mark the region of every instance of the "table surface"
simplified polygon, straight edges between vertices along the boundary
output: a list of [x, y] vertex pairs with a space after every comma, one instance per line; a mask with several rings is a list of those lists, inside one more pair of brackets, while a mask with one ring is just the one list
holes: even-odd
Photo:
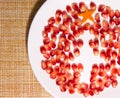
[[46, 0], [0, 0], [0, 98], [20, 98], [18, 97], [27, 98], [53, 98], [49, 93], [45, 91], [45, 90], [39, 83], [35, 77], [31, 68], [28, 57], [27, 48], [28, 33], [29, 31], [30, 25], [34, 16], [40, 7], [44, 2]]

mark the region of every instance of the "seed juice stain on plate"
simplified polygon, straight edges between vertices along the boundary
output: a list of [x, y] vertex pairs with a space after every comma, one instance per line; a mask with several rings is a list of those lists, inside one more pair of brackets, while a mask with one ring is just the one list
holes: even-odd
[[[31, 26], [29, 34], [28, 46], [28, 50], [31, 66], [36, 77], [40, 83], [50, 94], [56, 98], [64, 97], [69, 98], [78, 97], [85, 98], [83, 97], [92, 98], [90, 97], [96, 98], [107, 97], [111, 98], [116, 96], [119, 97], [119, 86], [120, 66], [119, 68], [120, 62], [120, 52], [119, 33], [120, 29], [119, 24], [120, 24], [119, 20], [120, 14], [119, 7], [114, 4], [119, 3], [115, 0], [113, 4], [112, 1], [107, 1], [101, 2], [100, 0], [96, 1], [95, 0], [89, 1], [88, 0], [84, 1], [80, 1], [76, 0], [72, 1], [66, 1], [62, 2], [53, 0], [55, 5], [52, 5], [50, 1], [46, 1], [46, 2], [40, 9], [36, 15]], [[49, 14], [46, 9], [51, 9]]]

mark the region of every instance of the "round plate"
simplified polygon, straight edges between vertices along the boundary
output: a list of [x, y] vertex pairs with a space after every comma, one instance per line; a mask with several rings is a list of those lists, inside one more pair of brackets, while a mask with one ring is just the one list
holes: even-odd
[[[28, 52], [29, 58], [31, 65], [33, 71], [40, 84], [53, 96], [56, 98], [84, 98], [84, 96], [76, 92], [75, 94], [70, 94], [67, 92], [63, 93], [60, 91], [58, 86], [56, 85], [55, 80], [50, 79], [49, 75], [43, 70], [42, 71], [41, 65], [41, 61], [43, 57], [41, 53], [40, 52], [40, 47], [43, 43], [42, 32], [44, 28], [44, 27], [47, 23], [48, 19], [52, 16], [54, 16], [57, 9], [65, 10], [66, 9], [66, 5], [71, 5], [71, 3], [76, 2], [80, 3], [80, 0], [47, 0], [43, 5], [38, 11], [34, 18], [33, 22], [32, 23], [29, 31], [28, 44]], [[83, 54], [81, 59], [79, 58], [84, 65], [85, 69], [81, 76], [82, 76], [82, 81], [90, 82], [89, 81], [89, 76], [91, 68], [90, 64], [91, 65], [93, 63], [98, 63], [103, 60], [101, 60], [95, 57], [91, 57], [90, 51], [88, 47], [87, 49], [87, 44], [86, 46], [82, 51]], [[99, 95], [95, 95], [91, 98], [107, 98], [105, 97], [111, 98], [115, 97], [118, 98], [120, 97], [120, 93], [119, 95], [120, 90], [119, 83], [118, 86], [116, 88], [108, 87], [110, 88], [105, 88], [104, 91], [100, 92], [100, 94]], [[113, 9], [120, 9], [119, 2], [119, 0], [99, 0], [91, 0], [96, 3], [97, 7], [100, 4], [104, 4], [109, 6]], [[86, 41], [90, 38], [90, 35], [85, 35], [84, 37], [83, 35], [83, 40]], [[91, 2], [88, 0], [84, 0], [85, 3], [88, 4]], [[92, 97], [90, 95], [88, 98], [90, 98]], [[78, 61], [77, 59], [76, 61]]]

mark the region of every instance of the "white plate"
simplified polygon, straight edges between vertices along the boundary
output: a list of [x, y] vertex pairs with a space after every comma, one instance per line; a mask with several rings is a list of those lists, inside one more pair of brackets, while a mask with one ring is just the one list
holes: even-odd
[[[33, 71], [36, 77], [40, 83], [50, 94], [56, 98], [84, 98], [84, 96], [80, 94], [76, 93], [72, 95], [67, 92], [63, 93], [60, 91], [58, 86], [56, 85], [55, 80], [50, 79], [49, 75], [43, 70], [41, 68], [41, 61], [43, 57], [39, 50], [41, 45], [42, 45], [42, 31], [47, 23], [47, 21], [50, 17], [55, 15], [55, 11], [58, 9], [62, 9], [61, 10], [65, 9], [66, 5], [71, 5], [72, 2], [79, 2], [82, 0], [47, 0], [43, 5], [38, 11], [31, 25], [30, 32], [29, 30], [28, 47], [28, 52], [29, 58], [31, 65]], [[92, 69], [91, 68], [90, 64], [95, 63], [97, 63], [101, 60], [93, 58], [90, 57], [91, 54], [89, 53], [92, 51], [88, 50], [90, 49], [84, 48], [84, 53], [86, 53], [86, 57], [85, 55], [81, 58], [83, 63], [84, 63], [87, 65], [89, 64], [89, 66], [86, 66], [84, 72], [82, 73], [83, 79], [83, 81], [87, 81], [89, 80], [88, 78], [90, 73], [88, 72]], [[119, 85], [115, 88], [109, 87], [111, 88], [106, 88], [102, 93], [101, 91], [99, 95], [94, 95], [93, 97], [89, 96], [88, 98], [112, 98], [114, 97], [119, 98], [120, 96], [119, 91], [120, 93], [120, 82]], [[119, 2], [119, 0], [91, 0], [94, 1], [97, 5], [102, 4], [108, 5], [113, 9], [120, 9]], [[83, 1], [87, 4], [91, 1], [87, 0], [85, 0]], [[89, 36], [85, 36], [85, 38], [84, 40], [89, 38]], [[87, 59], [87, 63], [86, 61]]]

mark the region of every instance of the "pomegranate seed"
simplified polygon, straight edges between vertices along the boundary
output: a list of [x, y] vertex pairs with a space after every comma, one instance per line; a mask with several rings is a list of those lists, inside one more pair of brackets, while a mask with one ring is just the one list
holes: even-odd
[[64, 45], [70, 45], [70, 44], [69, 40], [66, 39], [64, 43]]
[[97, 48], [93, 48], [93, 52], [95, 56], [98, 56], [99, 54], [99, 49]]
[[97, 78], [95, 77], [97, 76], [91, 76], [90, 81], [91, 82], [95, 82]]
[[120, 22], [119, 18], [114, 18], [114, 21], [117, 26], [118, 24], [119, 26]]
[[67, 72], [66, 75], [67, 79], [69, 80], [73, 79], [73, 77], [71, 73]]
[[90, 8], [94, 10], [96, 9], [96, 4], [94, 2], [90, 2]]
[[40, 48], [40, 52], [43, 54], [47, 53], [46, 52], [46, 50], [45, 46], [41, 46]]
[[56, 17], [55, 20], [55, 24], [58, 25], [60, 24], [61, 20], [61, 18], [60, 17]]
[[113, 80], [117, 80], [117, 76], [114, 74], [110, 76], [110, 80], [115, 81]]
[[46, 36], [43, 40], [43, 42], [45, 45], [49, 43], [50, 41], [51, 40], [47, 37]]
[[104, 10], [102, 13], [102, 17], [105, 19], [109, 18], [108, 17], [108, 11]]
[[41, 66], [43, 70], [46, 70], [48, 66], [47, 66], [46, 62], [42, 60], [41, 62]]
[[50, 74], [54, 71], [53, 70], [52, 67], [48, 67], [46, 70], [47, 73]]
[[67, 56], [65, 56], [64, 63], [68, 63], [69, 57]]
[[65, 25], [61, 24], [59, 26], [60, 31], [64, 32], [67, 28], [66, 27]]
[[72, 69], [73, 71], [77, 71], [77, 66], [74, 62], [72, 65]]
[[98, 70], [98, 65], [97, 64], [93, 64], [92, 67], [92, 71], [97, 72]]
[[56, 41], [57, 37], [53, 32], [51, 35], [51, 39], [54, 43]]
[[64, 53], [62, 50], [61, 54], [61, 58], [63, 61], [66, 57], [65, 51]]
[[54, 57], [51, 57], [51, 62], [54, 66], [56, 63], [56, 61]]
[[95, 47], [94, 42], [92, 39], [90, 40], [89, 41], [89, 45], [92, 49], [93, 48]]
[[94, 96], [94, 92], [91, 90], [90, 89], [89, 94], [92, 96]]
[[50, 73], [50, 78], [55, 79], [56, 79], [57, 75], [58, 74], [54, 71]]
[[104, 30], [108, 30], [109, 26], [109, 25], [108, 21], [104, 20], [102, 22], [102, 27]]
[[77, 4], [78, 3], [72, 3], [72, 7], [74, 11], [76, 11], [80, 12], [79, 9], [79, 8]]
[[80, 11], [82, 12], [86, 11], [86, 6], [84, 2], [80, 2], [79, 5]]
[[111, 81], [109, 80], [107, 80], [104, 85], [105, 87], [109, 88], [111, 84]]
[[85, 23], [83, 26], [84, 31], [85, 30], [89, 30], [90, 28], [90, 23]]
[[112, 66], [116, 66], [116, 60], [114, 59], [113, 58], [110, 62], [111, 67]]
[[59, 42], [58, 45], [58, 49], [63, 50], [63, 46], [62, 42]]
[[72, 43], [74, 47], [77, 47], [78, 45], [77, 41], [75, 39]]
[[118, 81], [117, 80], [113, 80], [115, 81], [111, 81], [113, 82], [111, 83], [113, 88], [114, 88], [118, 85]]
[[71, 30], [74, 31], [76, 30], [76, 26], [75, 23], [72, 23], [70, 27]]
[[59, 32], [59, 28], [55, 26], [53, 28], [53, 34], [56, 34], [56, 36]]
[[50, 54], [47, 52], [42, 55], [47, 59], [51, 58], [50, 57]]
[[83, 40], [82, 39], [78, 39], [77, 42], [79, 48], [80, 46], [80, 49], [83, 45]]
[[42, 31], [42, 37], [44, 38], [48, 37], [48, 33], [44, 31]]
[[115, 15], [118, 19], [120, 16], [120, 11], [119, 10], [115, 10]]
[[120, 68], [118, 68], [118, 76], [120, 76]]
[[70, 94], [74, 94], [75, 93], [75, 89], [74, 88], [70, 88], [69, 91]]
[[55, 48], [56, 47], [56, 43], [53, 41], [52, 40], [49, 44], [49, 45], [51, 48]]
[[104, 64], [102, 63], [99, 64], [99, 69], [100, 71], [104, 71]]
[[96, 29], [100, 29], [101, 28], [101, 24], [97, 22], [94, 23], [94, 28]]
[[66, 39], [66, 38], [65, 34], [60, 34], [59, 39], [60, 42], [64, 42]]
[[88, 97], [89, 95], [89, 91], [87, 90], [83, 93], [84, 97]]
[[59, 8], [56, 12], [55, 16], [58, 17], [62, 14], [62, 12]]
[[101, 50], [100, 52], [100, 56], [101, 58], [105, 58], [106, 52], [105, 54], [105, 50]]
[[73, 74], [73, 75], [75, 78], [79, 78], [81, 75], [79, 71], [75, 71]]
[[95, 37], [94, 42], [95, 47], [98, 47], [99, 45], [99, 41], [97, 37], [96, 39]]
[[100, 6], [99, 4], [98, 11], [103, 12], [105, 9], [105, 5], [101, 4]]
[[49, 26], [50, 24], [54, 24], [55, 22], [55, 21], [54, 17], [50, 17], [52, 18], [49, 18], [48, 22]]
[[65, 68], [66, 72], [70, 71], [71, 67], [69, 63], [68, 62], [65, 66]]
[[102, 47], [107, 48], [109, 43], [108, 41], [103, 41], [101, 44]]
[[104, 77], [106, 75], [105, 71], [99, 71], [98, 75], [99, 73], [99, 76]]
[[49, 26], [45, 26], [44, 28], [45, 32], [49, 33], [51, 30]]
[[83, 35], [84, 33], [83, 27], [79, 26], [78, 27], [77, 29], [80, 35]]
[[66, 92], [67, 89], [66, 89], [65, 85], [61, 85], [60, 88], [61, 92]]
[[105, 69], [107, 72], [110, 71], [111, 67], [109, 63], [106, 63], [105, 65]]
[[84, 68], [82, 63], [78, 63], [78, 67], [77, 65], [78, 69], [78, 71], [82, 72]]
[[82, 24], [82, 20], [79, 18], [75, 20], [75, 25], [77, 26], [81, 26]]
[[78, 48], [74, 48], [74, 54], [76, 57], [80, 55], [80, 50]]
[[74, 56], [73, 56], [72, 52], [69, 52], [69, 58], [72, 62], [74, 60]]
[[95, 19], [97, 23], [100, 22], [100, 17], [99, 13], [96, 13], [95, 15]]
[[70, 5], [67, 5], [66, 8], [67, 12], [70, 13], [72, 12], [72, 9]]
[[78, 19], [78, 13], [74, 12], [72, 12], [71, 15], [74, 19]]
[[98, 73], [98, 70], [96, 73], [93, 69], [91, 72], [91, 76], [92, 76], [96, 77]]
[[113, 75], [117, 75], [118, 73], [118, 69], [114, 67], [111, 69], [111, 74]]
[[74, 41], [75, 39], [73, 35], [71, 34], [69, 34], [68, 37], [69, 40]]
[[58, 85], [62, 85], [66, 80], [67, 79], [63, 76], [58, 76], [56, 79], [56, 84]]
[[106, 54], [105, 56], [105, 60], [106, 62], [110, 61], [111, 57], [110, 54]]
[[77, 30], [74, 30], [73, 33], [74, 37], [79, 38], [80, 34]]
[[67, 52], [71, 51], [70, 50], [70, 45], [65, 45], [64, 47], [64, 51]]

